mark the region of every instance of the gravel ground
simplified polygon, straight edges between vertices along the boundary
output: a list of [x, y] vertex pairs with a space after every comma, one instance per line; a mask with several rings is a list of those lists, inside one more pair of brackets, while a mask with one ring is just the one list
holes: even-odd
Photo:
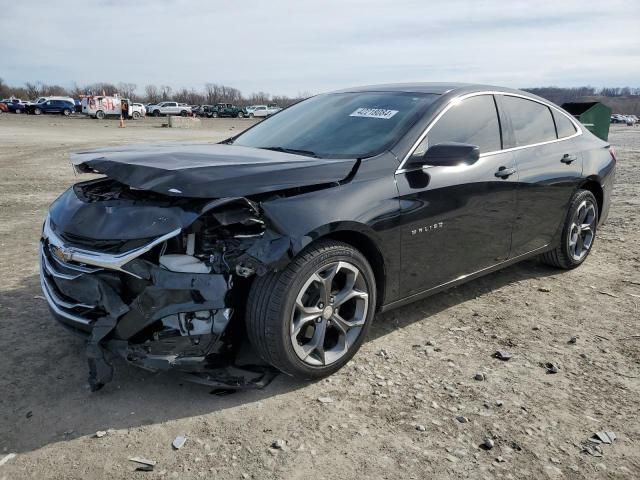
[[[89, 393], [83, 343], [53, 322], [40, 295], [36, 252], [41, 224], [49, 203], [75, 180], [68, 162], [68, 153], [86, 148], [135, 142], [182, 141], [216, 142], [252, 124], [249, 120], [204, 120], [200, 129], [186, 130], [163, 129], [156, 118], [131, 123], [119, 130], [115, 121], [94, 121], [82, 118], [30, 117], [4, 114], [0, 118], [0, 407], [0, 463], [9, 452], [18, 454], [0, 466], [0, 480], [26, 479], [149, 478], [285, 479], [560, 478], [640, 478], [640, 325], [640, 245], [634, 240], [640, 233], [640, 128], [613, 127], [611, 141], [618, 148], [618, 173], [609, 222], [600, 231], [592, 253], [582, 268], [564, 273], [531, 260], [409, 306], [378, 316], [361, 351], [347, 367], [326, 380], [306, 384], [281, 376], [264, 390], [223, 396], [211, 395], [207, 388], [182, 382], [175, 374], [153, 374], [118, 363], [114, 382], [98, 393]], [[581, 453], [582, 445], [596, 431], [614, 431], [618, 438], [612, 445], [603, 445], [601, 457]], [[157, 461], [154, 472], [138, 472], [130, 457], [143, 457]], [[514, 354], [508, 363], [491, 357], [497, 349]], [[178, 434], [188, 439], [179, 451], [170, 446]], [[549, 375], [543, 366], [547, 362], [558, 364], [559, 373]], [[492, 439], [493, 449], [481, 448], [486, 437]], [[103, 430], [108, 434], [97, 439], [94, 432]]]

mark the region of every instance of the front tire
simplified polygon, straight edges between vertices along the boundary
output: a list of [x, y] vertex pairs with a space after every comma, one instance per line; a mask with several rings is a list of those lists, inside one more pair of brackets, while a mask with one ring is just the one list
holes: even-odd
[[255, 278], [249, 294], [246, 319], [248, 339], [259, 355], [267, 362], [287, 374], [304, 379], [320, 378], [336, 372], [352, 358], [361, 346], [375, 314], [376, 300], [376, 286], [373, 271], [364, 256], [350, 245], [338, 241], [322, 240], [308, 247], [295, 258], [285, 270]]
[[218, 116], [219, 116], [217, 112], [213, 112], [211, 115], [211, 118], [218, 118]]
[[577, 267], [585, 261], [589, 254], [596, 236], [598, 220], [598, 204], [593, 194], [587, 190], [578, 190], [572, 197], [563, 228], [560, 243], [555, 249], [544, 253], [541, 257], [543, 262], [551, 266], [563, 269], [572, 269]]
[[69, 116], [71, 114], [71, 110], [69, 109], [64, 109], [62, 113], [65, 116]]
[[160, 117], [160, 115], [161, 115], [159, 110], [155, 110], [153, 113], [153, 116], [156, 117]]
[[132, 115], [132, 116], [134, 120], [138, 120], [141, 116], [140, 112], [134, 111]]
[[105, 115], [104, 111], [100, 110], [96, 112], [96, 117], [98, 120], [102, 120], [104, 119], [106, 115]]
[[42, 114], [42, 110], [39, 108], [35, 108], [34, 110], [34, 114], [36, 115], [40, 115]]

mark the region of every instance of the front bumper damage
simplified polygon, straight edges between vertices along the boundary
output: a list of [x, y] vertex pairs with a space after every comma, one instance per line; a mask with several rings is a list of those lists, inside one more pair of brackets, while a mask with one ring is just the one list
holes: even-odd
[[178, 370], [188, 374], [187, 379], [220, 388], [258, 388], [267, 384], [276, 374], [271, 368], [257, 365], [239, 366], [236, 362], [238, 344], [233, 321], [234, 313], [231, 290], [231, 277], [220, 274], [187, 273], [170, 271], [140, 257], [181, 232], [180, 228], [123, 253], [111, 254], [71, 246], [54, 232], [48, 217], [43, 229], [40, 250], [40, 278], [42, 290], [54, 317], [66, 327], [86, 337], [90, 387], [95, 392], [113, 378], [113, 357], [117, 355], [133, 365], [154, 371], [165, 370]]

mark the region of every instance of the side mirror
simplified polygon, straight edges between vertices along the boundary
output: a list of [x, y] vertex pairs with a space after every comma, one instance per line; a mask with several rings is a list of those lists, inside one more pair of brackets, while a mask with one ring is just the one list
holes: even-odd
[[467, 144], [450, 142], [448, 143], [437, 144], [430, 147], [421, 159], [419, 158], [414, 159], [411, 163], [414, 167], [419, 165], [423, 166], [449, 166], [472, 165], [479, 159], [480, 151], [478, 146]]

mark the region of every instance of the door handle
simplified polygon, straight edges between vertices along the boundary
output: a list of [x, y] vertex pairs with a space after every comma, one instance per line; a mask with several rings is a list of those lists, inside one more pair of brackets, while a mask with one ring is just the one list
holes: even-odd
[[570, 164], [574, 161], [577, 160], [577, 156], [573, 154], [564, 154], [561, 160], [561, 162], [566, 164]]
[[499, 178], [506, 179], [513, 174], [516, 173], [516, 170], [512, 168], [509, 168], [502, 166], [495, 172], [495, 176]]

